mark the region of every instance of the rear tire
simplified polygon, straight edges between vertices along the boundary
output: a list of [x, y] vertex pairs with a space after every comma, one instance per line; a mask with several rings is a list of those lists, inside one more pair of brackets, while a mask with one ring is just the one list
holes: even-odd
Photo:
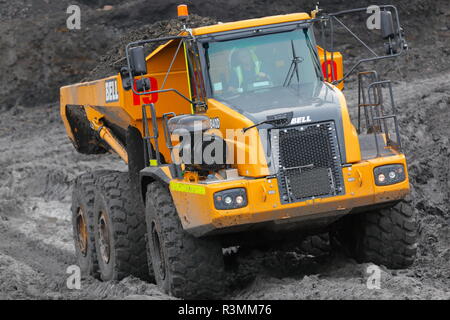
[[97, 261], [96, 261], [92, 219], [94, 198], [94, 186], [95, 180], [93, 174], [89, 173], [85, 173], [76, 178], [75, 184], [73, 189], [71, 210], [72, 214], [73, 236], [77, 263], [80, 268], [83, 275], [88, 275], [97, 276], [98, 266]]
[[152, 280], [152, 276], [147, 265], [146, 246], [146, 241], [145, 234], [146, 230], [144, 213], [136, 209], [132, 202], [129, 185], [129, 177], [127, 172], [115, 172], [99, 178], [96, 183], [96, 189], [93, 220], [94, 226], [95, 243], [99, 266], [100, 276], [103, 281], [116, 280], [120, 280], [129, 275], [133, 275], [140, 278]]
[[93, 213], [95, 193], [95, 181], [99, 176], [112, 172], [108, 170], [100, 170], [98, 171], [85, 173], [77, 177], [73, 188], [71, 209], [72, 215], [73, 234], [75, 250], [78, 264], [83, 275], [90, 275], [98, 278], [98, 264], [95, 249], [94, 229], [93, 220]]
[[223, 297], [224, 291], [224, 261], [221, 244], [213, 239], [202, 239], [196, 238], [186, 232], [183, 228], [167, 186], [159, 182], [153, 182], [148, 187], [146, 197], [146, 214], [149, 254], [155, 273], [155, 281], [163, 291], [176, 297], [188, 299], [218, 299]]
[[378, 265], [383, 265], [391, 269], [399, 269], [406, 268], [413, 264], [416, 256], [417, 246], [417, 224], [413, 208], [405, 202], [401, 202], [390, 208], [349, 216], [345, 218], [343, 228], [340, 229], [338, 235], [339, 242], [344, 245], [348, 252], [360, 262], [372, 262]]

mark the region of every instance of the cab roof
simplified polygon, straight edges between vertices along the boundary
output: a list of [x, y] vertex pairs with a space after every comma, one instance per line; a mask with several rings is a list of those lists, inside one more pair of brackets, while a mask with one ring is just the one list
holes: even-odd
[[193, 35], [203, 35], [208, 34], [228, 31], [241, 29], [261, 26], [301, 20], [306, 20], [311, 19], [310, 15], [306, 13], [291, 13], [293, 14], [278, 15], [260, 18], [251, 19], [232, 22], [224, 23], [196, 28], [191, 30]]

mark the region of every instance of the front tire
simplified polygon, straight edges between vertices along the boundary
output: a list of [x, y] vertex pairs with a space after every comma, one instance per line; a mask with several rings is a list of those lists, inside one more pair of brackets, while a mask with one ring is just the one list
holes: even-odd
[[302, 252], [318, 257], [329, 255], [331, 251], [330, 241], [328, 233], [319, 234], [310, 236], [304, 239], [300, 244], [299, 248]]
[[196, 238], [186, 232], [183, 228], [167, 186], [159, 182], [153, 182], [148, 187], [146, 197], [146, 216], [149, 254], [154, 269], [156, 282], [163, 291], [176, 297], [188, 299], [217, 299], [223, 297], [224, 289], [224, 262], [221, 244], [213, 239], [202, 239]]
[[417, 246], [417, 224], [413, 208], [408, 204], [403, 201], [392, 207], [371, 212], [363, 213], [345, 217], [343, 228], [339, 229], [339, 240], [351, 254], [355, 258], [360, 262], [372, 262], [379, 265], [383, 265], [391, 269], [399, 269], [406, 268], [413, 264], [416, 256]]

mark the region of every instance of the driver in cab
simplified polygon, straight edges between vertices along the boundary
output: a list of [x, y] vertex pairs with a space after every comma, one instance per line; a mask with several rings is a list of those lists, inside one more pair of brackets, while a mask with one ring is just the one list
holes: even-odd
[[260, 62], [257, 57], [250, 49], [246, 48], [237, 48], [231, 55], [231, 68], [232, 68], [229, 82], [228, 91], [234, 93], [238, 93], [255, 89], [255, 85], [259, 82], [268, 81], [269, 77], [265, 73], [260, 71]]

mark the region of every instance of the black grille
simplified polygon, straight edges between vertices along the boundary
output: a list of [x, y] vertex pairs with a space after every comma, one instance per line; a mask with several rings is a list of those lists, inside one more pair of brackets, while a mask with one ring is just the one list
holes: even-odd
[[335, 196], [344, 192], [343, 188], [340, 156], [334, 123], [332, 122], [328, 122], [318, 124], [299, 126], [283, 129], [272, 130], [271, 135], [272, 144], [275, 151], [274, 156], [275, 163], [278, 168], [278, 178], [280, 189], [280, 195], [283, 203], [297, 202], [319, 197]]

